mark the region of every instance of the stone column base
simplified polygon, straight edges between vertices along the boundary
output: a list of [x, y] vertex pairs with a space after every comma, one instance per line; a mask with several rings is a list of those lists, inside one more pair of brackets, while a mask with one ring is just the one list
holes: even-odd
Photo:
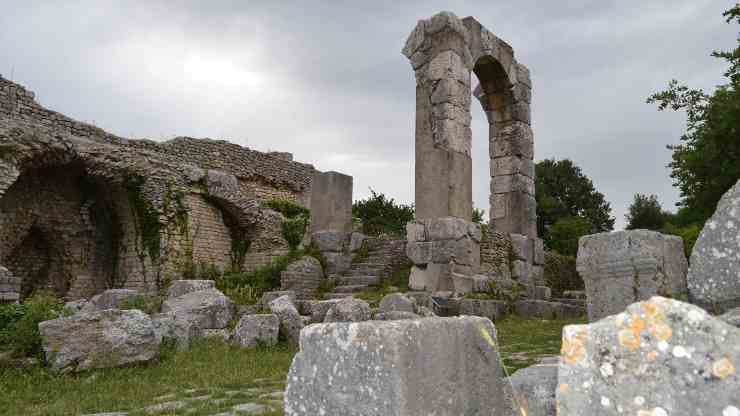
[[413, 290], [423, 290], [432, 292], [441, 291], [455, 291], [453, 276], [472, 276], [480, 267], [480, 252], [481, 230], [480, 225], [457, 217], [442, 217], [432, 219], [420, 220], [407, 224], [407, 237], [408, 243], [406, 249], [407, 256], [413, 264], [409, 281], [409, 287]]

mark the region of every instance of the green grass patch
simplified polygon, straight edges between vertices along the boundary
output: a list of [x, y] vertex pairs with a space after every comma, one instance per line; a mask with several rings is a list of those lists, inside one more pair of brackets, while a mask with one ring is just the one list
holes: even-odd
[[[219, 340], [202, 340], [187, 351], [166, 350], [159, 363], [137, 367], [93, 371], [76, 375], [57, 375], [43, 368], [21, 370], [0, 368], [0, 408], [8, 414], [21, 414], [27, 416], [56, 416], [119, 411], [130, 412], [130, 416], [143, 416], [143, 408], [157, 403], [185, 401], [189, 404], [183, 409], [164, 412], [160, 414], [205, 416], [227, 411], [237, 404], [251, 402], [279, 407], [280, 398], [264, 396], [284, 389], [287, 372], [296, 351], [282, 344], [272, 348], [242, 349], [225, 344]], [[583, 323], [582, 320], [553, 321], [524, 319], [512, 317], [496, 323], [501, 354], [509, 375], [520, 368], [534, 364], [543, 356], [559, 354], [563, 325]], [[271, 416], [283, 415], [282, 410], [265, 414]]]
[[509, 375], [517, 370], [535, 364], [543, 357], [550, 355], [560, 355], [562, 328], [566, 325], [587, 323], [585, 319], [561, 320], [549, 320], [527, 319], [512, 316], [495, 323], [498, 335], [498, 341], [502, 358]]
[[[137, 367], [101, 370], [74, 375], [57, 375], [43, 368], [35, 368], [23, 370], [9, 369], [0, 369], [0, 409], [12, 415], [40, 416], [71, 415], [102, 412], [125, 411], [131, 412], [131, 416], [139, 416], [141, 408], [160, 402], [183, 400], [189, 397], [211, 395], [210, 400], [194, 401], [186, 408], [195, 410], [188, 415], [209, 415], [228, 410], [235, 404], [244, 402], [247, 397], [250, 401], [268, 403], [267, 399], [259, 399], [258, 390], [268, 392], [284, 388], [285, 378], [295, 350], [283, 345], [271, 348], [243, 349], [225, 344], [219, 340], [205, 340], [193, 346], [190, 350], [181, 352], [165, 351], [159, 363]], [[185, 414], [184, 409], [175, 413], [167, 412], [162, 414]], [[220, 402], [215, 402], [218, 398], [226, 399]], [[282, 415], [278, 412], [269, 415]]]
[[405, 266], [394, 271], [389, 278], [383, 280], [381, 286], [372, 290], [364, 291], [354, 296], [360, 299], [364, 300], [369, 303], [371, 307], [378, 307], [380, 302], [384, 296], [392, 293], [409, 291], [409, 278], [411, 266]]

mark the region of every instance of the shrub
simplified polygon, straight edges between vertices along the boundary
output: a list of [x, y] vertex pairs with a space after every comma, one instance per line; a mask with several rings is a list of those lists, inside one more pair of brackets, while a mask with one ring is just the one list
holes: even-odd
[[282, 236], [288, 243], [291, 250], [296, 250], [301, 243], [305, 234], [309, 222], [309, 218], [303, 214], [294, 218], [285, 219], [282, 224]]
[[283, 199], [272, 199], [264, 202], [263, 206], [265, 207], [281, 213], [287, 218], [294, 218], [300, 216], [310, 216], [310, 211], [306, 208], [292, 201]]
[[19, 356], [29, 356], [41, 354], [42, 350], [41, 338], [38, 326], [39, 323], [59, 317], [64, 312], [64, 304], [62, 300], [48, 292], [38, 292], [21, 305], [16, 305], [11, 308], [3, 307], [2, 319], [5, 327], [0, 328], [0, 344], [12, 351]]
[[413, 206], [409, 206], [398, 203], [392, 198], [388, 198], [382, 193], [377, 193], [371, 189], [371, 196], [364, 200], [354, 202], [352, 210], [354, 215], [362, 224], [362, 232], [372, 236], [387, 235], [405, 236], [406, 224], [414, 220], [414, 210]]
[[233, 301], [236, 305], [249, 305], [258, 303], [261, 299], [263, 291], [250, 285], [246, 285], [237, 287], [224, 289], [224, 294]]
[[265, 202], [263, 206], [278, 212], [284, 215], [286, 219], [282, 222], [282, 236], [288, 243], [291, 250], [296, 250], [301, 243], [305, 234], [308, 225], [310, 221], [310, 211], [306, 208], [291, 201], [283, 199], [273, 199]]

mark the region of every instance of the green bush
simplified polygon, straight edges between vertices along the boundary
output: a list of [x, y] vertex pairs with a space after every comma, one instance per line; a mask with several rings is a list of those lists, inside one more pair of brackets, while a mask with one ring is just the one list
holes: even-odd
[[287, 218], [294, 218], [300, 216], [310, 216], [310, 211], [306, 208], [292, 201], [283, 199], [272, 199], [263, 203], [264, 208], [265, 207], [281, 213]]
[[282, 233], [283, 237], [288, 243], [291, 250], [296, 250], [301, 243], [305, 234], [309, 222], [309, 218], [304, 215], [296, 216], [298, 217], [285, 219], [282, 224]]
[[272, 199], [263, 203], [264, 208], [265, 207], [281, 213], [286, 218], [282, 224], [282, 236], [288, 243], [291, 250], [296, 250], [301, 243], [305, 234], [308, 225], [310, 221], [310, 211], [306, 208], [294, 202], [283, 199]]
[[404, 236], [406, 231], [406, 224], [414, 220], [414, 210], [413, 206], [409, 206], [398, 203], [392, 198], [388, 198], [382, 193], [377, 193], [371, 189], [371, 196], [366, 199], [354, 202], [352, 210], [353, 216], [361, 222], [363, 233], [373, 236], [388, 235]]
[[42, 351], [41, 338], [38, 325], [41, 322], [57, 318], [64, 312], [64, 304], [62, 300], [49, 292], [38, 292], [21, 305], [15, 305], [11, 307], [4, 306], [2, 314], [3, 325], [0, 329], [0, 347], [13, 351], [15, 355], [22, 356], [40, 355]]
[[686, 257], [690, 258], [694, 246], [702, 230], [703, 226], [699, 224], [693, 224], [681, 227], [668, 223], [662, 231], [662, 232], [678, 236], [683, 239], [684, 249]]
[[163, 297], [155, 296], [135, 295], [124, 300], [119, 306], [121, 310], [131, 310], [136, 309], [151, 315], [160, 312], [163, 301]]

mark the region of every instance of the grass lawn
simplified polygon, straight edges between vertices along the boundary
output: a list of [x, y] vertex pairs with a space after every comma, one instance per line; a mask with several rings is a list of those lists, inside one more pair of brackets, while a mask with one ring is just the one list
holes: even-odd
[[[137, 410], [157, 403], [181, 401], [189, 402], [188, 410], [194, 409], [193, 416], [211, 415], [228, 410], [235, 404], [248, 402], [267, 403], [268, 399], [259, 399], [260, 395], [284, 389], [285, 377], [290, 366], [295, 350], [283, 346], [259, 349], [243, 349], [230, 346], [219, 340], [207, 340], [199, 343], [189, 350], [181, 352], [167, 351], [163, 355], [159, 364], [119, 369], [100, 370], [78, 375], [54, 375], [42, 368], [26, 370], [0, 370], [0, 415], [43, 416], [67, 416], [100, 412], [127, 411], [133, 416], [146, 414]], [[185, 414], [172, 411], [163, 411], [160, 415]], [[281, 411], [265, 414], [270, 416], [283, 415]], [[207, 399], [201, 399], [208, 395], [212, 396]], [[191, 400], [196, 397], [202, 400]]]
[[[250, 402], [266, 404], [278, 408], [280, 399], [264, 396], [284, 389], [285, 378], [295, 351], [283, 345], [274, 348], [242, 349], [226, 345], [218, 339], [200, 342], [189, 350], [181, 352], [166, 351], [158, 364], [130, 368], [102, 370], [76, 375], [54, 375], [42, 368], [23, 370], [0, 370], [0, 415], [47, 416], [66, 416], [100, 412], [127, 411], [132, 416], [146, 415], [141, 408], [158, 403], [187, 402], [187, 409], [164, 410], [157, 415], [182, 415], [205, 416], [227, 411], [236, 404]], [[542, 356], [559, 354], [562, 327], [567, 324], [582, 323], [582, 321], [560, 321], [528, 320], [512, 317], [496, 324], [501, 352], [507, 371], [511, 374], [517, 369], [536, 363]], [[266, 416], [282, 415], [281, 410], [266, 414]]]

